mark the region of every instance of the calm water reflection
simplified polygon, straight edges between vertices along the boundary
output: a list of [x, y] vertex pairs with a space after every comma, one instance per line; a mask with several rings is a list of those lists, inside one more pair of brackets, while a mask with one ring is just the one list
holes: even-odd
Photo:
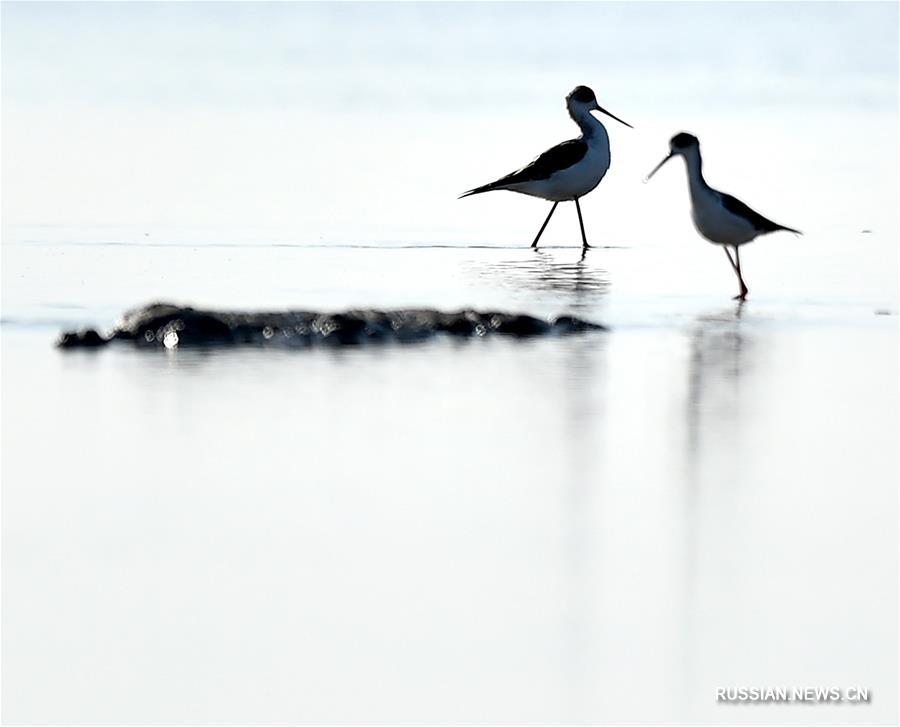
[[690, 357], [688, 371], [688, 394], [686, 412], [689, 451], [695, 456], [700, 452], [701, 446], [698, 440], [708, 419], [717, 417], [721, 424], [725, 420], [739, 420], [741, 415], [739, 408], [741, 403], [739, 392], [742, 377], [748, 365], [752, 365], [753, 345], [752, 334], [748, 335], [742, 323], [742, 316], [746, 302], [736, 302], [733, 306], [697, 317], [689, 333]]
[[596, 251], [551, 250], [539, 249], [520, 251], [516, 258], [507, 257], [494, 260], [474, 259], [466, 267], [485, 284], [501, 287], [515, 298], [522, 298], [535, 293], [563, 304], [570, 310], [584, 311], [594, 309], [609, 289], [609, 279], [607, 271], [597, 262]]
[[[260, 721], [476, 720], [497, 721], [723, 721], [711, 698], [717, 683], [853, 679], [891, 696], [893, 590], [890, 519], [873, 526], [873, 513], [846, 503], [876, 503], [878, 513], [895, 513], [895, 400], [862, 383], [890, 381], [897, 340], [882, 326], [859, 333], [788, 329], [748, 305], [714, 306], [674, 329], [618, 328], [609, 333], [522, 342], [478, 341], [335, 351], [128, 352], [62, 355], [37, 333], [4, 334], [4, 417], [18, 412], [14, 427], [4, 421], [4, 680], [19, 713], [116, 721], [138, 709], [158, 721], [242, 719]], [[602, 271], [533, 256], [550, 274], [520, 295], [540, 295], [549, 278], [560, 308], [603, 295]], [[128, 674], [119, 699], [96, 700], [97, 677], [64, 686], [96, 638], [107, 644], [90, 674]], [[203, 645], [180, 657], [184, 669], [196, 675], [192, 693], [180, 691], [167, 676], [170, 649], [201, 636]], [[158, 637], [140, 662], [131, 661], [113, 634], [131, 624]], [[493, 282], [505, 274], [498, 265], [462, 252], [457, 270]], [[142, 597], [150, 576], [158, 593], [185, 595], [177, 607], [162, 611]], [[840, 592], [822, 572], [817, 563], [868, 563], [845, 572]], [[53, 613], [27, 605], [67, 602], [64, 629], [47, 631]], [[239, 688], [253, 679], [271, 679], [264, 701]], [[58, 708], [42, 701], [41, 679], [54, 683]], [[848, 610], [867, 626], [846, 642]], [[197, 569], [218, 562], [221, 575], [197, 581]], [[822, 415], [822, 387], [842, 420]], [[821, 709], [814, 721], [847, 720], [843, 712]], [[850, 478], [852, 461], [866, 461], [868, 477]], [[68, 566], [61, 572], [52, 565], [64, 543]], [[331, 690], [339, 674], [355, 700]], [[812, 717], [786, 709], [777, 714], [784, 722]], [[513, 280], [527, 264], [516, 260], [504, 268]], [[251, 661], [226, 656], [232, 648], [257, 654]], [[43, 385], [31, 390], [10, 385], [24, 377]], [[814, 613], [815, 636], [804, 630]]]
[[[703, 524], [701, 508], [704, 484], [702, 468], [708, 455], [707, 447], [722, 448], [722, 430], [734, 431], [741, 417], [741, 396], [742, 378], [753, 352], [753, 339], [744, 329], [742, 319], [746, 302], [740, 301], [711, 313], [698, 315], [687, 331], [688, 363], [686, 368], [687, 386], [684, 408], [684, 427], [685, 449], [681, 491], [682, 495], [681, 520], [683, 562], [679, 571], [683, 588], [683, 598], [673, 605], [680, 614], [677, 626], [682, 654], [679, 699], [680, 708], [690, 711], [691, 705], [688, 695], [701, 690], [698, 671], [701, 654], [697, 644], [702, 640], [702, 623], [696, 622], [703, 603], [697, 590], [701, 587], [702, 575], [699, 551]], [[724, 445], [729, 457], [740, 457], [740, 448], [733, 440]], [[721, 486], [728, 487], [728, 468], [721, 472]]]

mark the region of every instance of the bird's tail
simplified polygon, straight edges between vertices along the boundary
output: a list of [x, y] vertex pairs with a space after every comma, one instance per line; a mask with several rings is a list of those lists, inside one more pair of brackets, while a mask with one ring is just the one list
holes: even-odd
[[776, 223], [776, 231], [786, 231], [791, 232], [798, 235], [803, 235], [803, 233], [799, 230], [782, 225]]
[[474, 188], [463, 193], [457, 198], [460, 199], [470, 196], [504, 188], [504, 185], [498, 182], [493, 182], [491, 183]]

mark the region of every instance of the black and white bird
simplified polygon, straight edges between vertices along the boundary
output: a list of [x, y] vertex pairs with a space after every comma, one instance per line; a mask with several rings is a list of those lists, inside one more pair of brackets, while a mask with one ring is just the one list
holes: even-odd
[[594, 92], [586, 86], [578, 86], [566, 96], [567, 112], [583, 132], [578, 138], [563, 142], [543, 153], [526, 166], [495, 181], [463, 193], [460, 198], [496, 190], [508, 190], [545, 199], [554, 203], [531, 246], [536, 246], [559, 202], [574, 200], [578, 214], [584, 249], [588, 248], [579, 202], [580, 198], [595, 189], [610, 167], [610, 152], [609, 137], [603, 124], [590, 113], [595, 110], [605, 114], [627, 126], [631, 126], [598, 105]]
[[[644, 181], [648, 181], [671, 157], [680, 156], [685, 160], [690, 191], [692, 220], [699, 233], [712, 243], [722, 245], [740, 284], [740, 293], [735, 299], [744, 301], [749, 291], [742, 277], [739, 248], [762, 234], [784, 231], [802, 235], [800, 231], [774, 222], [761, 215], [733, 196], [711, 188], [704, 179], [702, 172], [702, 160], [698, 139], [692, 134], [681, 132], [670, 139], [670, 152], [650, 173]], [[734, 259], [729, 251], [729, 245], [734, 248]]]

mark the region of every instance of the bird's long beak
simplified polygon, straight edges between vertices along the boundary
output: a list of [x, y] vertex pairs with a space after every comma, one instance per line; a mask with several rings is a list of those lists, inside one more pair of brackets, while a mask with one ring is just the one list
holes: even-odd
[[608, 111], [599, 106], [599, 103], [596, 107], [596, 111], [597, 110], [606, 115], [621, 123], [626, 126], [633, 129], [631, 125], [617, 117]]
[[674, 153], [670, 153], [645, 177], [644, 182], [648, 182], [657, 171], [669, 160], [674, 156]]

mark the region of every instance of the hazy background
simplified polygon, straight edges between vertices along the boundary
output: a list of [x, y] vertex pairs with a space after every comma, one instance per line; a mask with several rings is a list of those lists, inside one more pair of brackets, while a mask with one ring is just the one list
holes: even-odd
[[[14, 723], [897, 723], [897, 383], [898, 5], [891, 3], [345, 3], [2, 3], [2, 721]], [[110, 324], [126, 307], [160, 298], [217, 307], [482, 306], [550, 316], [569, 311], [611, 326], [608, 334], [525, 342], [500, 340], [337, 351], [58, 352], [51, 345], [60, 328]], [[581, 82], [635, 130], [610, 122], [612, 170], [582, 205], [593, 250], [582, 260], [575, 209], [560, 207], [537, 254], [528, 248], [549, 204], [509, 193], [457, 200], [458, 193], [512, 170], [578, 130], [565, 115], [564, 95]], [[743, 307], [730, 302], [737, 286], [723, 254], [700, 239], [690, 224], [684, 171], [673, 162], [646, 186], [641, 181], [680, 129], [700, 136], [708, 180], [805, 236], [773, 235], [741, 254], [751, 298]], [[871, 688], [869, 705], [716, 705], [715, 689], [723, 686]]]
[[[683, 180], [673, 172], [646, 189], [635, 186], [666, 151], [668, 137], [685, 128], [700, 136], [710, 176], [774, 217], [815, 229], [838, 225], [881, 227], [893, 224], [894, 186], [855, 183], [861, 171], [896, 181], [897, 9], [891, 3], [652, 3], [626, 4], [342, 3], [7, 3], [3, 12], [4, 225], [152, 225], [276, 231], [291, 241], [401, 240], [518, 242], [540, 223], [542, 211], [526, 198], [503, 194], [457, 204], [458, 192], [517, 168], [547, 147], [578, 132], [565, 113], [564, 95], [579, 82], [594, 87], [601, 104], [636, 127], [634, 132], [609, 120], [614, 164], [601, 192], [586, 200], [587, 218], [604, 239], [629, 242], [657, 232], [652, 219], [636, 213], [645, 203], [679, 230], [688, 230]], [[821, 165], [835, 176], [811, 173]]]

